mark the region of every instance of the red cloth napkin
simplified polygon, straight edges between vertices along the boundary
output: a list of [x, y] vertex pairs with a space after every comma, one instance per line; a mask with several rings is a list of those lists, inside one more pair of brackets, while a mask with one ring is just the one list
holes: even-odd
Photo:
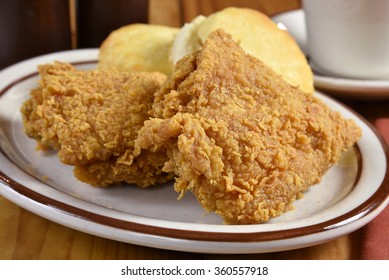
[[[389, 206], [368, 224], [362, 228], [362, 239], [361, 258], [365, 260], [389, 260]], [[382, 118], [376, 120], [375, 124], [374, 124], [385, 140], [389, 145], [389, 118]]]

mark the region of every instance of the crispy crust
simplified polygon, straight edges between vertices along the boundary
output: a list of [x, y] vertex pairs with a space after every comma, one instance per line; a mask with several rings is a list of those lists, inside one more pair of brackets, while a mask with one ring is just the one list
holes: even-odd
[[43, 149], [52, 148], [57, 149], [59, 158], [62, 163], [75, 166], [75, 174], [77, 178], [94, 186], [106, 186], [110, 184], [123, 182], [134, 183], [144, 187], [154, 184], [167, 181], [172, 176], [161, 171], [167, 156], [163, 153], [154, 153], [145, 151], [135, 159], [132, 154], [135, 139], [139, 130], [150, 116], [148, 112], [152, 106], [154, 98], [154, 93], [162, 84], [166, 77], [160, 73], [122, 73], [112, 70], [91, 70], [83, 71], [75, 69], [72, 65], [58, 62], [53, 64], [41, 65], [39, 71], [41, 76], [40, 85], [31, 92], [31, 98], [24, 103], [21, 108], [25, 131], [29, 136], [36, 139], [39, 147]]
[[352, 146], [360, 138], [361, 131], [353, 121], [344, 119], [339, 113], [333, 111], [312, 94], [306, 93], [288, 84], [263, 63], [254, 57], [245, 53], [223, 30], [218, 30], [210, 34], [200, 52], [186, 57], [179, 61], [175, 70], [157, 93], [152, 112], [156, 118], [145, 122], [135, 143], [135, 153], [139, 153], [143, 148], [155, 151], [165, 150], [169, 158], [164, 167], [164, 171], [175, 172], [177, 177], [174, 189], [182, 195], [189, 190], [193, 192], [201, 204], [206, 210], [215, 212], [224, 218], [226, 223], [245, 224], [264, 222], [291, 209], [293, 201], [310, 186], [320, 181], [323, 175], [331, 165], [338, 161], [342, 152]]

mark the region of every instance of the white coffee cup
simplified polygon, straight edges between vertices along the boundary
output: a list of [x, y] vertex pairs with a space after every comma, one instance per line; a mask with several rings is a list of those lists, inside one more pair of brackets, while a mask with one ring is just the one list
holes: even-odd
[[303, 0], [303, 6], [305, 13], [307, 30], [308, 46], [312, 68], [328, 75], [351, 78], [368, 79], [382, 79], [389, 80], [389, 0]]

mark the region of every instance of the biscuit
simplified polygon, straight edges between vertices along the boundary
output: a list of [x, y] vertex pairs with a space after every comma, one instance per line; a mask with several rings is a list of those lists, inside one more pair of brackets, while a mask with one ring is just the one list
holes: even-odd
[[165, 26], [148, 24], [131, 24], [113, 31], [104, 41], [100, 47], [98, 67], [100, 69], [115, 68], [120, 71], [131, 72], [140, 72], [145, 71], [152, 72], [157, 71], [165, 74], [169, 74], [172, 68], [172, 64], [169, 58], [170, 50], [173, 41], [179, 29]]
[[285, 81], [294, 86], [299, 86], [304, 92], [313, 92], [313, 73], [303, 53], [292, 36], [287, 31], [279, 29], [275, 23], [267, 16], [255, 10], [244, 8], [236, 8], [230, 7], [215, 13], [207, 17], [198, 17], [193, 21], [193, 25], [185, 26], [179, 31], [173, 43], [171, 57], [174, 63], [183, 56], [201, 48], [207, 37], [210, 33], [220, 28], [231, 34], [233, 39], [248, 53], [260, 59], [276, 73], [282, 76]]

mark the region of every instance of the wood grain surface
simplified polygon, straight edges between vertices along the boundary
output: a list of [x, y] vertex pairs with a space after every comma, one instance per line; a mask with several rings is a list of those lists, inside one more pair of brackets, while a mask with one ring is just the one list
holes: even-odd
[[[128, 259], [358, 259], [360, 254], [360, 243], [362, 231], [360, 230], [323, 244], [300, 249], [281, 252], [258, 254], [236, 255], [204, 254], [179, 252], [145, 247], [120, 242], [98, 237], [65, 227], [47, 220], [21, 208], [0, 195], [0, 259]], [[149, 0], [148, 18], [150, 23], [179, 27], [184, 23], [189, 21], [199, 14], [208, 15], [227, 6], [250, 7], [271, 15], [300, 7], [300, 0], [241, 0]], [[389, 102], [374, 103], [350, 102], [346, 100], [345, 102], [373, 123], [377, 118], [389, 116]]]
[[330, 242], [301, 249], [273, 253], [237, 255], [204, 254], [180, 252], [144, 247], [98, 237], [74, 230], [49, 221], [21, 208], [0, 196], [0, 259], [116, 259], [237, 259], [353, 259], [357, 259], [359, 255], [359, 232], [344, 236]]

